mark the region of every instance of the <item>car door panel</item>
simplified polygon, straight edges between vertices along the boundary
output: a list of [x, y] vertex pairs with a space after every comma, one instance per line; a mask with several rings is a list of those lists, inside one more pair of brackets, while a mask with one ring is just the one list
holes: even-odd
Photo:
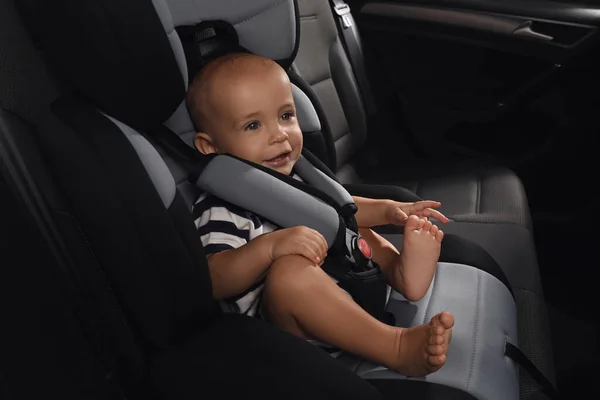
[[[600, 23], [600, 9], [590, 6], [548, 1], [480, 0], [422, 0], [415, 2], [397, 0], [393, 1], [349, 1], [353, 15], [357, 21], [367, 52], [370, 75], [376, 86], [394, 90], [413, 131], [425, 146], [445, 139], [448, 132], [469, 124], [495, 124], [502, 121], [523, 103], [539, 97], [541, 93], [552, 89], [567, 66], [586, 57], [587, 53], [597, 40]], [[539, 142], [539, 137], [531, 137], [532, 142]]]

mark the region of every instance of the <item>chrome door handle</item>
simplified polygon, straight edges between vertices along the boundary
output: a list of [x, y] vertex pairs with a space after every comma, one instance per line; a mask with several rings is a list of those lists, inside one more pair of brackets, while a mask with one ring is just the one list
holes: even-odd
[[554, 40], [552, 36], [547, 35], [533, 31], [531, 27], [532, 25], [532, 21], [528, 21], [516, 28], [512, 33], [514, 35], [545, 41], [549, 41]]

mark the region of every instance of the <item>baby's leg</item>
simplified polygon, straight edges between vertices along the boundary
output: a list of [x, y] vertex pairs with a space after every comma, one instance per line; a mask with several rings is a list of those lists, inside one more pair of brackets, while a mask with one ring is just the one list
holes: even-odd
[[431, 283], [438, 262], [443, 234], [438, 228], [429, 221], [422, 220], [415, 216], [409, 216], [404, 231], [402, 248], [400, 252], [388, 241], [370, 229], [360, 229], [361, 234], [373, 248], [373, 260], [380, 266], [390, 285], [397, 291], [403, 294], [408, 300], [417, 301], [425, 295]]
[[315, 338], [410, 376], [423, 376], [440, 368], [445, 362], [452, 327], [454, 322], [451, 313], [437, 314], [430, 323], [411, 328], [400, 328], [387, 325], [374, 318], [359, 306], [320, 268], [314, 267], [310, 261], [300, 256], [286, 256], [277, 260], [270, 268], [264, 290], [265, 307], [272, 321], [285, 330], [304, 338]]

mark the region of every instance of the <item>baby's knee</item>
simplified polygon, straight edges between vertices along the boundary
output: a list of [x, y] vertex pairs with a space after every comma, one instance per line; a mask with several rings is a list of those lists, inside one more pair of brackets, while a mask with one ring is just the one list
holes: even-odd
[[292, 291], [298, 291], [307, 290], [315, 279], [319, 279], [319, 272], [325, 274], [322, 270], [314, 265], [311, 261], [301, 256], [292, 255], [281, 257], [274, 261], [270, 267], [266, 277], [265, 288], [266, 291], [286, 294]]

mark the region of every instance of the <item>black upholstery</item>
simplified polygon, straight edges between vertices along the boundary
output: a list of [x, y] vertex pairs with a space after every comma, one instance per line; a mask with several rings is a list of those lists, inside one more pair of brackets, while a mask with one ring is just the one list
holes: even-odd
[[[163, 398], [172, 399], [197, 399], [199, 393], [210, 393], [216, 397], [228, 399], [249, 397], [251, 393], [285, 399], [327, 399], [348, 398], [377, 399], [382, 397], [377, 390], [358, 378], [354, 373], [335, 361], [327, 353], [311, 347], [312, 345], [294, 337], [277, 332], [273, 327], [259, 320], [236, 314], [226, 314], [182, 344], [160, 354], [152, 363], [151, 373]], [[207, 384], [211, 385], [211, 390], [207, 390]]]
[[47, 153], [52, 151], [51, 166], [57, 170], [82, 226], [86, 230], [91, 246], [107, 249], [96, 253], [96, 257], [106, 264], [108, 278], [134, 325], [153, 346], [164, 347], [180, 335], [211, 317], [215, 309], [209, 277], [202, 252], [190, 253], [181, 238], [187, 233], [195, 236], [189, 213], [183, 221], [174, 220], [172, 213], [166, 210], [136, 153], [123, 134], [105, 117], [96, 111], [70, 99], [54, 104], [55, 113], [65, 122], [55, 124], [52, 117], [45, 123], [39, 139]]
[[[8, 184], [3, 156], [0, 156], [0, 253], [2, 267], [0, 271], [0, 312], [3, 328], [0, 333], [0, 399], [30, 399], [43, 398], [50, 393], [58, 398], [69, 400], [87, 399], [94, 400], [109, 400], [109, 382], [105, 379], [106, 369], [89, 342], [89, 337], [77, 318], [78, 310], [70, 300], [73, 294], [51, 253], [45, 245], [22, 200], [11, 193], [16, 185]], [[0, 115], [0, 137], [4, 132], [4, 118]]]
[[[18, 1], [16, 4], [36, 43], [42, 50], [52, 54], [51, 64], [58, 75], [71, 85], [85, 98], [91, 100], [105, 112], [125, 123], [137, 128], [149, 128], [167, 119], [179, 105], [187, 89], [178, 73], [179, 69], [159, 18], [154, 8], [146, 0], [131, 0], [124, 3], [102, 2], [74, 2], [67, 0], [49, 2]], [[131, 21], [136, 21], [134, 29]]]

